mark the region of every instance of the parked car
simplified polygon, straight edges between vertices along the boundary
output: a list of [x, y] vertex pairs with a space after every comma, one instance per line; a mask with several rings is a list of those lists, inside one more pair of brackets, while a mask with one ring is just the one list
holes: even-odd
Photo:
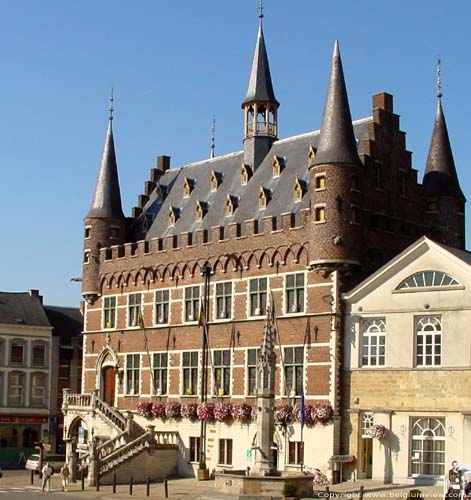
[[[43, 463], [48, 462], [53, 468], [55, 473], [58, 473], [65, 462], [65, 455], [50, 453], [43, 453]], [[25, 469], [32, 470], [39, 473], [40, 454], [33, 454], [28, 457], [25, 465]]]

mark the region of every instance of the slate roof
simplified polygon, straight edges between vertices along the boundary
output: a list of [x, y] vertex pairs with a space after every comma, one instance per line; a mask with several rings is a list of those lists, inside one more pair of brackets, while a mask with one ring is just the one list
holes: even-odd
[[83, 316], [79, 308], [53, 306], [43, 306], [50, 323], [53, 327], [53, 336], [60, 336], [61, 340], [61, 344], [70, 344], [70, 337], [75, 337], [81, 335], [83, 328]]
[[341, 58], [338, 41], [336, 41], [334, 48], [329, 82], [326, 101], [323, 116], [318, 149], [313, 165], [332, 164], [338, 163], [343, 165], [354, 164], [359, 164], [359, 161], [352, 124], [351, 116]]
[[110, 117], [103, 153], [92, 203], [90, 210], [86, 217], [89, 218], [111, 218], [120, 219], [124, 218], [122, 208], [117, 166], [112, 127], [112, 117]]
[[[241, 169], [243, 162], [243, 151], [241, 151], [167, 170], [159, 179], [159, 185], [153, 191], [143, 209], [144, 215], [152, 222], [145, 239], [163, 237], [188, 232], [193, 232], [198, 229], [208, 229], [214, 226], [226, 226], [230, 223], [240, 223], [252, 219], [259, 219], [266, 216], [279, 216], [283, 213], [290, 212], [296, 213], [309, 206], [309, 198], [306, 194], [299, 203], [294, 200], [294, 179], [299, 178], [307, 186], [309, 182], [308, 157], [310, 145], [317, 149], [319, 138], [319, 130], [308, 133], [276, 141], [246, 186], [241, 184]], [[368, 126], [372, 121], [372, 116], [353, 122], [353, 127], [358, 146], [358, 154], [363, 154], [362, 143], [368, 136]], [[228, 195], [237, 196], [240, 201], [232, 217], [225, 216], [225, 203]], [[265, 210], [260, 210], [258, 197], [261, 186], [271, 191], [272, 196]], [[273, 160], [275, 155], [285, 158], [285, 165], [279, 177], [273, 177]], [[196, 201], [205, 201], [209, 210], [202, 221], [196, 221]], [[180, 217], [174, 226], [168, 226], [168, 215], [170, 207], [180, 207]], [[210, 179], [213, 170], [222, 175], [222, 181], [216, 192], [211, 192]], [[184, 198], [183, 188], [185, 178], [191, 178], [194, 182], [194, 187], [189, 196]], [[167, 191], [168, 195], [164, 197], [162, 191]]]
[[247, 95], [243, 103], [244, 104], [257, 101], [258, 102], [270, 102], [279, 105], [279, 104], [275, 97], [271, 77], [267, 53], [264, 38], [262, 24], [260, 23], [253, 60]]
[[0, 324], [21, 325], [43, 327], [50, 327], [50, 324], [43, 308], [40, 297], [36, 296], [32, 296], [27, 292], [0, 292]]
[[423, 181], [424, 194], [427, 196], [448, 196], [465, 198], [460, 187], [451, 147], [446, 123], [440, 98], [439, 97], [433, 131]]

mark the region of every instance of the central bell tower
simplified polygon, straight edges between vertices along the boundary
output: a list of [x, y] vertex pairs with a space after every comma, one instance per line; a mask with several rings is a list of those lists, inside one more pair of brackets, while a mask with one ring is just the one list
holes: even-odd
[[272, 145], [277, 140], [278, 132], [278, 110], [279, 104], [275, 97], [272, 84], [268, 59], [263, 32], [263, 8], [260, 4], [259, 21], [259, 28], [247, 94], [242, 104], [244, 115], [244, 163], [248, 165], [255, 171], [266, 156]]

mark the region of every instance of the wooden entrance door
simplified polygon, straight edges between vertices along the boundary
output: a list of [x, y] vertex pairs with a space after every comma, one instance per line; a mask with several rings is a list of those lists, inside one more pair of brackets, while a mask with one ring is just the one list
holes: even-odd
[[103, 367], [102, 376], [103, 374], [103, 400], [111, 406], [114, 406], [115, 394], [115, 368], [111, 366]]
[[365, 479], [372, 479], [372, 450], [373, 438], [361, 438], [360, 461], [360, 466], [358, 472], [358, 477]]

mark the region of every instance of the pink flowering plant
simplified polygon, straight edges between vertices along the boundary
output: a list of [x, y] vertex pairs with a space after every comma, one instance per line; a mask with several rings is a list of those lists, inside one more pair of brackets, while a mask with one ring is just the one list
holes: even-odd
[[326, 424], [333, 416], [333, 409], [329, 402], [325, 404], [318, 404], [315, 406], [311, 407], [311, 416], [312, 420], [316, 423]]
[[197, 419], [197, 412], [198, 404], [196, 403], [184, 403], [186, 404], [182, 404], [180, 412], [182, 418], [188, 418], [193, 420]]
[[370, 428], [369, 432], [371, 436], [372, 437], [381, 440], [386, 436], [387, 430], [385, 426], [381, 424], [375, 424]]
[[214, 418], [216, 421], [223, 422], [229, 420], [232, 416], [231, 412], [232, 406], [232, 405], [225, 403], [221, 402], [217, 402], [214, 406]]
[[144, 417], [149, 419], [153, 418], [153, 406], [152, 402], [138, 402], [136, 406], [136, 410], [137, 414]]
[[201, 420], [209, 422], [214, 420], [214, 404], [212, 403], [203, 403], [198, 406], [197, 411], [197, 415], [199, 420]]
[[232, 417], [235, 421], [244, 422], [249, 421], [252, 417], [252, 413], [253, 407], [247, 404], [244, 403], [240, 404], [236, 404], [232, 405], [231, 413]]
[[279, 405], [275, 407], [274, 418], [277, 425], [285, 426], [292, 422], [293, 422], [295, 416], [292, 407], [288, 405]]
[[166, 417], [165, 406], [164, 404], [160, 403], [154, 403], [153, 408], [153, 413], [156, 418], [164, 419]]
[[181, 408], [181, 404], [176, 402], [170, 402], [165, 405], [165, 413], [166, 417], [172, 418], [176, 418], [180, 417]]

